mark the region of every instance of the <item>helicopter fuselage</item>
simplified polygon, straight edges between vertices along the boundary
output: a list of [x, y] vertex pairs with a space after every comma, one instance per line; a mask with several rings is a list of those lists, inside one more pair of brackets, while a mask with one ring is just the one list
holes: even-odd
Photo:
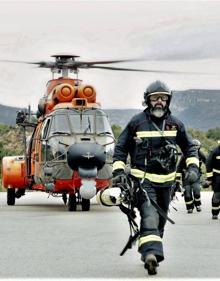
[[[48, 81], [47, 92], [39, 102], [37, 117], [37, 123], [33, 131], [32, 135], [25, 140], [24, 156], [9, 156], [3, 158], [3, 186], [9, 190], [18, 189], [40, 190], [54, 195], [59, 194], [63, 195], [68, 194], [70, 198], [80, 197], [83, 200], [89, 200], [94, 197], [97, 191], [109, 186], [112, 173], [112, 158], [115, 141], [111, 127], [105, 112], [100, 108], [100, 104], [96, 102], [96, 94], [94, 88], [89, 85], [82, 85], [81, 81], [77, 79], [59, 78]], [[24, 130], [29, 126], [24, 122], [20, 124]], [[9, 202], [15, 203], [11, 195]], [[72, 206], [71, 208], [75, 210], [75, 206]]]

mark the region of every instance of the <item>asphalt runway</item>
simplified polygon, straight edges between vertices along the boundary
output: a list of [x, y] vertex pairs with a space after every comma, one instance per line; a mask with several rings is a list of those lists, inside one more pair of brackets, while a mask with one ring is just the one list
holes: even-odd
[[136, 245], [122, 256], [118, 255], [127, 241], [129, 234], [129, 228], [126, 216], [116, 207], [106, 207], [98, 205], [95, 200], [92, 201], [91, 210], [83, 213], [79, 208], [76, 212], [69, 212], [63, 203], [61, 198], [53, 198], [44, 193], [38, 192], [30, 192], [16, 202], [16, 206], [6, 206], [6, 192], [1, 192], [0, 197], [0, 214], [1, 218], [0, 243], [0, 279], [41, 279], [86, 279], [93, 280], [101, 279], [128, 280], [132, 279], [143, 280], [147, 278], [160, 279], [183, 279], [220, 278], [219, 262], [220, 256], [220, 220], [211, 220], [211, 198], [212, 192], [202, 192], [202, 213], [187, 214], [182, 195], [178, 194], [178, 199], [171, 204], [178, 210], [176, 212], [171, 205], [169, 216], [176, 222], [173, 226], [168, 222], [165, 229], [164, 242], [165, 261], [160, 264], [157, 275], [149, 277], [140, 260]]

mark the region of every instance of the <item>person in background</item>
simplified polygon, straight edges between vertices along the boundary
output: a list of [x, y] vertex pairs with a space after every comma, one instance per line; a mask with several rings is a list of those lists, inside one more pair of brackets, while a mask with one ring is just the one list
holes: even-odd
[[218, 146], [213, 149], [209, 154], [207, 158], [206, 165], [206, 176], [207, 178], [205, 183], [203, 187], [206, 188], [210, 186], [211, 186], [213, 191], [212, 202], [211, 200], [212, 206], [212, 211], [211, 209], [212, 215], [212, 219], [216, 220], [218, 217], [220, 210], [220, 140], [218, 140]]
[[164, 260], [163, 244], [162, 242], [166, 220], [152, 204], [149, 204], [148, 198], [152, 199], [167, 215], [171, 196], [171, 188], [175, 180], [177, 158], [175, 154], [177, 145], [179, 146], [186, 160], [187, 176], [187, 180], [194, 182], [198, 179], [199, 174], [198, 169], [199, 165], [198, 152], [190, 137], [187, 135], [184, 124], [171, 114], [170, 107], [172, 92], [164, 82], [156, 81], [149, 85], [144, 93], [144, 103], [146, 109], [132, 118], [120, 135], [114, 151], [113, 160], [113, 186], [125, 182], [126, 178], [125, 168], [127, 161], [127, 157], [130, 156], [130, 173], [140, 182], [143, 189], [147, 195], [139, 199], [138, 209], [140, 213], [140, 232], [138, 250], [141, 255], [141, 259], [149, 275], [157, 274], [157, 265]]
[[186, 159], [184, 156], [181, 157], [177, 167], [176, 180], [176, 185], [177, 185], [176, 189], [178, 190], [182, 189], [180, 187], [181, 182], [183, 183], [184, 197], [185, 202], [186, 206], [186, 209], [189, 214], [193, 213], [194, 206], [196, 208], [197, 212], [201, 212], [201, 184], [200, 179], [202, 175], [202, 164], [206, 165], [206, 157], [204, 153], [200, 150], [201, 146], [201, 144], [199, 140], [195, 139], [193, 139], [193, 143], [198, 151], [199, 161], [199, 176], [198, 180], [192, 183], [189, 182], [187, 178]]

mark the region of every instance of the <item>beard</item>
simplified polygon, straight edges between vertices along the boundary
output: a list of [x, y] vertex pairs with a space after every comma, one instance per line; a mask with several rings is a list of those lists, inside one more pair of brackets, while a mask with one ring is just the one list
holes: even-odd
[[166, 112], [166, 107], [158, 107], [156, 106], [152, 108], [151, 109], [150, 111], [152, 115], [157, 118], [160, 118], [164, 116]]

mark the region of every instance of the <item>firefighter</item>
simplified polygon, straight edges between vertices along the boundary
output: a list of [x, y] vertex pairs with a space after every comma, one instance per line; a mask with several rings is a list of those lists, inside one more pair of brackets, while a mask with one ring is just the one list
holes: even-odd
[[181, 157], [177, 167], [176, 179], [177, 183], [177, 190], [182, 181], [183, 185], [184, 193], [184, 198], [186, 206], [186, 209], [189, 214], [193, 213], [194, 206], [196, 208], [197, 212], [201, 212], [201, 198], [200, 191], [201, 189], [200, 178], [202, 174], [202, 168], [201, 170], [202, 164], [206, 164], [206, 157], [204, 153], [200, 150], [201, 146], [201, 144], [199, 140], [195, 139], [193, 139], [193, 143], [198, 151], [199, 161], [199, 177], [197, 181], [193, 183], [190, 184], [185, 178], [186, 178], [186, 160], [184, 156]]
[[[182, 152], [186, 158], [186, 164], [188, 173], [187, 176], [189, 181], [193, 182], [198, 179], [198, 169], [199, 163], [197, 150], [188, 136], [183, 123], [173, 116], [169, 108], [172, 96], [172, 92], [164, 82], [156, 81], [149, 85], [144, 93], [144, 104], [146, 109], [132, 118], [120, 135], [114, 151], [113, 160], [113, 185], [124, 182], [126, 178], [125, 168], [127, 161], [127, 157], [130, 156], [130, 173], [140, 181], [143, 189], [151, 200], [155, 201], [160, 208], [167, 214], [170, 201], [171, 188], [174, 183], [177, 158], [174, 151], [177, 144], [181, 148]], [[140, 232], [138, 250], [141, 255], [141, 259], [144, 263], [144, 266], [149, 275], [157, 274], [157, 269], [158, 263], [164, 260], [162, 240], [166, 220], [153, 205], [148, 202], [146, 195], [138, 207], [141, 216], [140, 225]]]
[[206, 175], [207, 179], [205, 185], [202, 187], [206, 188], [210, 186], [211, 186], [213, 190], [212, 203], [212, 219], [218, 219], [218, 217], [220, 210], [220, 139], [218, 142], [218, 146], [213, 149], [210, 153], [207, 158], [206, 165]]

